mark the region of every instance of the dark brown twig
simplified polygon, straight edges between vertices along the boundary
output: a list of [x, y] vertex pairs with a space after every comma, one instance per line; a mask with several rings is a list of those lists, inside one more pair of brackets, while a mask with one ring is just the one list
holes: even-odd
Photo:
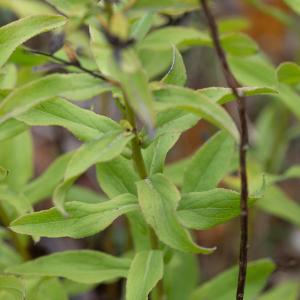
[[240, 145], [239, 149], [241, 193], [240, 206], [241, 211], [240, 216], [240, 243], [239, 266], [239, 271], [236, 298], [238, 300], [244, 300], [244, 293], [247, 269], [248, 245], [248, 190], [247, 167], [246, 159], [248, 143], [248, 129], [246, 113], [246, 100], [244, 95], [239, 90], [240, 85], [231, 71], [224, 51], [222, 47], [216, 22], [212, 13], [211, 12], [206, 0], [199, 0], [203, 8], [204, 13], [207, 19], [214, 45], [216, 51], [220, 61], [227, 84], [231, 89], [237, 100], [240, 124]]
[[60, 58], [56, 56], [55, 55], [40, 51], [31, 49], [28, 49], [28, 51], [34, 54], [35, 54], [47, 57], [64, 65], [74, 67], [82, 71], [83, 72], [88, 74], [96, 78], [100, 79], [104, 81], [109, 82], [114, 84], [114, 82], [108, 78], [103, 75], [96, 72], [92, 70], [86, 68], [81, 65], [78, 61], [74, 62], [71, 62]]

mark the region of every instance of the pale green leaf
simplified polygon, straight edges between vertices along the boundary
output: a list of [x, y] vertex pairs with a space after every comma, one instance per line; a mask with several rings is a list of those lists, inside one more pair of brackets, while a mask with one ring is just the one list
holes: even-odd
[[[32, 177], [33, 173], [32, 140], [31, 135], [27, 130], [11, 139], [1, 142], [0, 153], [0, 165], [9, 171], [4, 181], [7, 184], [11, 187], [17, 189], [21, 187]], [[22, 149], [22, 151], [19, 150]]]
[[100, 283], [102, 282], [116, 279], [120, 277], [126, 277], [130, 266], [131, 261], [128, 259], [115, 257], [98, 251], [82, 250], [69, 251], [59, 252], [46, 256], [41, 257], [31, 261], [7, 268], [5, 272], [14, 274], [27, 276], [52, 277], [62, 277], [81, 283]]
[[4, 180], [7, 176], [8, 174], [8, 170], [5, 168], [1, 166], [0, 167], [0, 182]]
[[[177, 215], [184, 226], [192, 229], [203, 230], [211, 228], [215, 226], [226, 222], [235, 217], [239, 216], [240, 212], [240, 194], [234, 191], [223, 189], [213, 189], [208, 191], [183, 194], [178, 208]], [[248, 206], [253, 205], [255, 199], [252, 196], [248, 201]]]
[[8, 245], [8, 243], [0, 239], [0, 270], [2, 273], [4, 269], [12, 265], [14, 265], [18, 264], [22, 262], [22, 258], [12, 246]]
[[65, 171], [70, 160], [74, 152], [70, 152], [61, 156], [54, 161], [47, 169], [43, 174], [29, 183], [23, 187], [22, 192], [27, 198], [31, 204], [35, 204], [40, 201], [48, 197], [52, 194], [56, 187], [63, 178]]
[[162, 174], [156, 174], [150, 178], [137, 183], [138, 195], [139, 202], [146, 221], [154, 230], [159, 239], [170, 247], [184, 252], [188, 252], [208, 254], [212, 252], [215, 249], [204, 248], [197, 245], [193, 242], [191, 237], [187, 230], [180, 224], [176, 214], [176, 209], [180, 199], [180, 195], [176, 187]]
[[5, 292], [9, 295], [9, 299], [18, 300], [25, 300], [26, 290], [25, 292], [25, 287], [21, 279], [18, 278], [13, 276], [4, 275], [0, 275], [0, 290], [1, 292]]
[[182, 189], [184, 193], [191, 192], [205, 191], [216, 187], [229, 170], [231, 160], [234, 154], [235, 146], [234, 139], [225, 132], [218, 132], [201, 147], [192, 158], [184, 172], [184, 180]]
[[300, 211], [300, 205], [291, 199], [279, 188], [275, 186], [270, 186], [272, 187], [267, 188], [263, 197], [256, 202], [256, 205], [261, 209], [267, 213], [271, 214], [288, 221], [300, 227], [300, 221], [299, 217]]
[[168, 134], [161, 135], [154, 139], [148, 147], [143, 151], [143, 155], [146, 167], [149, 175], [153, 175], [156, 173], [162, 173], [164, 168], [164, 165], [167, 154], [169, 151], [175, 144], [179, 138], [180, 137], [180, 133], [166, 133]]
[[173, 50], [173, 58], [171, 66], [167, 74], [163, 77], [162, 82], [166, 83], [167, 84], [171, 84], [175, 85], [184, 86], [187, 80], [187, 75], [185, 65], [182, 57], [180, 53], [176, 47], [174, 45]]
[[69, 16], [74, 16], [81, 17], [86, 13], [88, 9], [88, 5], [93, 2], [90, 0], [45, 0], [51, 4], [60, 11], [65, 14]]
[[163, 87], [155, 92], [156, 105], [159, 110], [164, 110], [168, 109], [173, 108], [181, 109], [192, 113], [210, 122], [218, 127], [222, 128], [226, 130], [237, 140], [239, 140], [239, 133], [234, 122], [227, 112], [220, 106], [205, 96], [198, 93], [190, 89], [180, 87], [170, 86]]
[[32, 109], [26, 113], [16, 118], [19, 120], [30, 126], [59, 126], [64, 127], [71, 131], [79, 140], [88, 141], [97, 138], [103, 133], [114, 129], [118, 129], [121, 127], [115, 122], [107, 117], [99, 115], [91, 111], [79, 107], [63, 99], [54, 99], [43, 103]]
[[145, 37], [148, 32], [149, 32], [151, 28], [155, 18], [155, 13], [154, 15], [153, 11], [149, 11], [151, 12], [148, 12], [134, 23], [132, 26], [130, 36], [138, 42], [142, 41]]
[[103, 230], [111, 224], [115, 219], [124, 214], [138, 209], [137, 200], [135, 197], [129, 194], [125, 194], [108, 201], [97, 204], [92, 204], [81, 202], [67, 202], [65, 205], [65, 209], [67, 213], [67, 217], [63, 216], [55, 207], [48, 210], [36, 212], [31, 214], [25, 215], [17, 219], [10, 224], [10, 228], [17, 233], [26, 234], [34, 236], [48, 237], [52, 238], [57, 237], [64, 237], [81, 238], [93, 235]]
[[177, 300], [188, 299], [192, 291], [194, 291], [197, 286], [199, 279], [199, 269], [198, 260], [196, 256], [192, 254], [180, 252], [175, 252], [172, 256], [171, 261], [167, 264], [165, 268], [164, 281], [164, 289], [168, 300]]
[[300, 14], [300, 1], [298, 0], [284, 0], [285, 3], [290, 7], [297, 13]]
[[79, 185], [73, 185], [68, 192], [67, 196], [66, 197], [66, 201], [77, 201], [87, 203], [100, 203], [109, 199], [103, 195], [96, 192], [92, 190]]
[[[200, 286], [197, 290], [196, 289], [189, 300], [204, 300], [208, 299], [221, 300], [231, 300], [235, 298], [236, 290], [236, 285], [238, 274], [238, 267], [236, 266], [218, 275], [209, 281]], [[250, 262], [248, 266], [245, 294], [245, 300], [249, 300], [256, 299], [258, 293], [262, 290], [266, 283], [269, 277], [274, 270], [275, 266], [273, 262], [267, 259], [262, 259], [256, 261]]]
[[0, 124], [0, 141], [3, 141], [12, 138], [25, 131], [28, 129], [28, 126], [22, 122], [19, 121], [15, 119], [10, 119]]
[[87, 89], [92, 88], [96, 85], [101, 85], [102, 81], [85, 74], [52, 74], [39, 79], [35, 80], [16, 89], [3, 100], [0, 105], [0, 121], [2, 122], [12, 117], [16, 117], [27, 111], [31, 108], [56, 96], [66, 96], [66, 93], [71, 92], [76, 98], [76, 93]]
[[298, 64], [291, 62], [287, 62], [280, 64], [278, 68], [277, 69], [277, 75], [278, 81], [284, 83], [294, 85], [292, 84], [296, 84], [300, 83], [300, 67]]
[[68, 164], [65, 175], [65, 180], [72, 178], [81, 174], [94, 164], [109, 161], [116, 157], [120, 155], [127, 144], [134, 136], [130, 133], [124, 132], [119, 130], [115, 130], [107, 133], [97, 139], [93, 140], [90, 142], [82, 145], [75, 153]]
[[150, 251], [138, 252], [133, 259], [129, 271], [126, 286], [126, 300], [147, 300], [149, 294], [163, 275], [163, 265], [164, 267], [163, 259], [163, 255], [161, 251], [154, 250]]
[[269, 290], [257, 299], [260, 300], [283, 300], [281, 299], [290, 300], [297, 300], [299, 295], [299, 284], [296, 282], [291, 281], [287, 281], [276, 286]]
[[43, 32], [48, 31], [65, 24], [66, 20], [63, 16], [39, 15], [41, 16], [35, 16], [27, 17], [11, 23], [7, 25], [0, 28], [0, 67], [3, 66], [15, 49], [29, 39]]

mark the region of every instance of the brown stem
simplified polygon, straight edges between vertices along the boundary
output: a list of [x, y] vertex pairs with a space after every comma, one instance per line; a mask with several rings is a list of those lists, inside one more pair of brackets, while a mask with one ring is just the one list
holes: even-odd
[[211, 12], [206, 0], [199, 0], [202, 7], [208, 23], [216, 52], [220, 61], [227, 84], [231, 89], [237, 100], [240, 124], [240, 134], [241, 136], [239, 148], [241, 194], [240, 205], [241, 212], [240, 215], [240, 243], [239, 266], [238, 284], [237, 286], [236, 299], [240, 300], [244, 299], [244, 294], [246, 278], [247, 268], [248, 244], [248, 190], [247, 167], [247, 159], [246, 161], [248, 142], [248, 129], [246, 113], [246, 100], [244, 95], [239, 89], [240, 85], [239, 83], [231, 71], [224, 51], [222, 47], [216, 22], [212, 13]]

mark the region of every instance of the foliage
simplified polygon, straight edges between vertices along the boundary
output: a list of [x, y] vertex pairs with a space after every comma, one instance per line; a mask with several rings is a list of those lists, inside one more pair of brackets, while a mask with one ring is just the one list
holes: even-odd
[[[19, 19], [0, 28], [0, 216], [4, 234], [0, 234], [0, 299], [68, 299], [67, 288], [71, 281], [83, 284], [85, 289], [93, 289], [94, 284], [109, 284], [124, 277], [123, 299], [129, 300], [163, 299], [164, 295], [170, 300], [234, 299], [237, 266], [200, 285], [195, 254], [212, 254], [218, 248], [198, 245], [192, 230], [208, 230], [233, 219], [240, 214], [237, 145], [240, 139], [237, 125], [224, 106], [236, 100], [230, 89], [223, 87], [213, 87], [196, 90], [186, 87], [187, 75], [183, 54], [195, 46], [212, 48], [213, 44], [207, 30], [189, 26], [170, 26], [164, 22], [163, 16], [176, 17], [200, 9], [197, 0], [124, 1], [60, 0], [1, 1], [1, 7], [13, 12]], [[289, 61], [275, 68], [251, 37], [239, 32], [241, 24], [233, 21], [229, 31], [222, 25], [221, 40], [234, 74], [244, 86], [239, 91], [250, 97], [264, 95], [268, 100], [255, 125], [258, 130], [253, 147], [249, 150], [250, 206], [299, 226], [300, 207], [278, 186], [278, 182], [300, 176], [299, 166], [282, 173], [285, 148], [299, 133], [299, 125], [278, 122], [278, 118], [290, 115], [300, 118], [299, 94], [300, 66]], [[28, 247], [40, 238], [70, 237], [76, 239], [92, 236], [107, 229], [117, 219], [128, 220], [128, 244], [118, 256], [91, 250], [65, 251], [31, 259]], [[31, 129], [37, 126], [59, 126], [69, 131], [80, 143], [77, 149], [62, 154], [37, 179], [33, 175], [33, 144]], [[297, 284], [286, 282], [260, 296], [275, 266], [268, 258], [249, 263], [245, 299], [297, 299]], [[166, 157], [183, 133], [204, 120], [213, 126], [215, 134], [191, 156], [170, 165], [166, 165]], [[110, 95], [121, 115], [119, 121], [87, 109], [90, 98]], [[55, 49], [47, 52], [33, 51], [26, 42], [47, 30], [56, 38], [63, 33], [65, 41]], [[77, 179], [96, 165], [97, 182], [104, 194], [97, 194], [76, 183]], [[35, 205], [52, 196], [54, 207], [37, 212]], [[299, 14], [299, 1], [285, 0]], [[61, 67], [49, 73], [42, 68], [47, 64]]]

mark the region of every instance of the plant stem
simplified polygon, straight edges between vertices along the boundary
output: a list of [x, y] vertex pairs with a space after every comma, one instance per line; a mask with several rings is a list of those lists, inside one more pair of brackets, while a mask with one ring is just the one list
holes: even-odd
[[23, 244], [18, 234], [14, 232], [10, 229], [7, 227], [9, 227], [10, 221], [3, 207], [0, 204], [0, 217], [2, 221], [4, 226], [8, 228], [8, 230], [12, 242], [15, 248], [25, 261], [29, 260], [31, 257], [31, 256], [26, 248]]
[[240, 215], [240, 243], [239, 266], [238, 282], [237, 286], [236, 297], [237, 300], [243, 300], [246, 280], [247, 268], [248, 246], [248, 189], [247, 166], [247, 158], [246, 160], [248, 144], [248, 129], [246, 111], [246, 100], [244, 95], [240, 92], [239, 87], [241, 86], [231, 71], [224, 51], [222, 47], [216, 22], [212, 13], [211, 12], [206, 0], [199, 0], [207, 19], [216, 52], [220, 61], [227, 84], [231, 89], [237, 100], [240, 124], [240, 137], [239, 153], [240, 175], [241, 192], [240, 207], [241, 212]]

